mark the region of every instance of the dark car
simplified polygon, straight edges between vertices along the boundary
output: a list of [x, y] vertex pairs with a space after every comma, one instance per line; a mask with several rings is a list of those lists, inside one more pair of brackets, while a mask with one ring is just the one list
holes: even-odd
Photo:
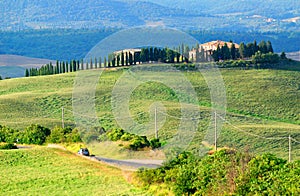
[[86, 148], [80, 148], [80, 151], [79, 149], [78, 154], [86, 156], [89, 156], [90, 154], [88, 149]]

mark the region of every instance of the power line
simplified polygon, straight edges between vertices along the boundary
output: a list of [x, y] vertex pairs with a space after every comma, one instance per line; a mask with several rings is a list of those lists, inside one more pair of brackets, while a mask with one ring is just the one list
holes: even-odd
[[160, 113], [164, 115], [175, 119], [182, 120], [198, 120], [203, 119], [201, 117], [197, 118], [184, 118], [171, 115], [168, 114], [160, 111], [157, 111]]
[[271, 140], [278, 140], [287, 139], [290, 137], [265, 137], [257, 134], [251, 133], [240, 128], [234, 125], [219, 115], [217, 114], [219, 117], [220, 118], [223, 120], [224, 120], [224, 122], [228, 124], [239, 131], [240, 131], [247, 134], [252, 136], [257, 137], [264, 139]]
[[139, 116], [139, 115], [144, 114], [147, 112], [141, 112], [135, 115], [130, 116], [126, 117], [119, 118], [115, 117], [117, 118], [111, 117], [113, 118], [107, 118], [91, 116], [87, 115], [72, 111], [73, 110], [66, 109], [65, 110], [74, 113], [72, 114], [76, 114], [80, 116], [89, 118], [93, 119], [108, 120], [117, 120], [128, 119]]
[[300, 144], [300, 141], [298, 141], [295, 139], [291, 137], [291, 140], [295, 142], [296, 143]]

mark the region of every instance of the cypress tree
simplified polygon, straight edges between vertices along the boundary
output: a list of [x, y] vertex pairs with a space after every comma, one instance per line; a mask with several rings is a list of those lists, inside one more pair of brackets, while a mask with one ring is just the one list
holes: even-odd
[[268, 53], [268, 50], [267, 45], [265, 41], [261, 41], [258, 46], [259, 46], [259, 51], [262, 51], [260, 52], [264, 54]]
[[[25, 77], [29, 77], [29, 72], [27, 68], [25, 71]], [[2, 80], [1, 76], [0, 75], [0, 80]]]
[[158, 61], [159, 55], [159, 51], [157, 47], [155, 47], [154, 50], [153, 55], [153, 59], [154, 61]]
[[126, 66], [130, 65], [129, 64], [129, 60], [128, 53], [127, 51], [125, 57], [126, 55]]
[[98, 64], [96, 56], [94, 62], [95, 60], [95, 69], [99, 68], [98, 67]]
[[76, 72], [77, 70], [77, 63], [74, 59], [73, 61], [73, 71]]
[[246, 56], [246, 47], [244, 43], [242, 43], [244, 42], [240, 43], [239, 49], [239, 53], [241, 58], [245, 58]]
[[149, 61], [154, 61], [154, 54], [153, 47], [150, 47], [149, 50]]
[[226, 42], [222, 48], [222, 52], [223, 60], [227, 60], [230, 59], [230, 55], [231, 57], [230, 52], [230, 51], [227, 44]]
[[116, 59], [114, 57], [112, 60], [112, 66], [115, 67], [116, 65]]
[[124, 66], [125, 65], [124, 58], [124, 54], [122, 50], [121, 57], [121, 65]]
[[78, 59], [76, 65], [77, 65], [76, 70], [80, 70], [80, 61]]
[[132, 53], [129, 52], [129, 65], [133, 65], [133, 57]]
[[118, 55], [116, 57], [117, 65], [119, 68], [120, 64], [120, 56]]
[[93, 69], [93, 62], [91, 57], [90, 62], [90, 69]]
[[270, 41], [267, 41], [266, 45], [267, 49], [267, 53], [271, 52], [272, 54], [274, 52], [273, 49], [272, 45]]
[[62, 63], [62, 73], [66, 73], [66, 66], [64, 60]]
[[69, 68], [68, 61], [66, 61], [65, 66], [66, 70], [64, 71], [69, 72]]
[[235, 60], [236, 58], [236, 50], [235, 45], [233, 42], [230, 49], [230, 55], [232, 60]]
[[104, 58], [104, 67], [108, 66], [107, 65], [107, 60], [105, 56]]
[[253, 45], [254, 43], [254, 55], [259, 49], [259, 48], [256, 41], [255, 39]]
[[79, 69], [84, 70], [84, 63], [82, 58], [81, 61], [81, 68]]
[[102, 66], [102, 59], [103, 58], [99, 57], [99, 68], [103, 67]]

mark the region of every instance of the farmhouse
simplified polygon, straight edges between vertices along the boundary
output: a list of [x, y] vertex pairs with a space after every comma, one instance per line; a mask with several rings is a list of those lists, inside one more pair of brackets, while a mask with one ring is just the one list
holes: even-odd
[[197, 45], [197, 47], [192, 49], [189, 53], [189, 60], [192, 62], [202, 62], [213, 61], [212, 57], [211, 56], [213, 52], [213, 51], [217, 50], [217, 49], [219, 45], [220, 48], [226, 44], [227, 44], [228, 48], [231, 48], [234, 43], [235, 48], [238, 49], [239, 47], [239, 45], [235, 43], [222, 41], [221, 40], [217, 40], [215, 41], [208, 42], [200, 45]]

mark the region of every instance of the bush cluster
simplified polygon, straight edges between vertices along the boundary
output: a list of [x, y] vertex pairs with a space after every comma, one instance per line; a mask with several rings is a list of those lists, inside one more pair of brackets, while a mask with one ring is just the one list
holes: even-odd
[[41, 145], [47, 142], [52, 143], [73, 142], [80, 142], [81, 140], [79, 133], [77, 129], [65, 128], [61, 128], [57, 127], [51, 130], [48, 128], [44, 127], [40, 125], [31, 125], [24, 130], [15, 130], [5, 126], [0, 126], [0, 142], [11, 143], [15, 143], [32, 144]]
[[157, 169], [141, 170], [137, 172], [137, 177], [144, 187], [167, 185], [176, 195], [300, 195], [300, 189], [299, 183], [300, 177], [300, 160], [290, 163], [271, 154], [260, 155], [253, 157], [246, 153], [240, 153], [230, 150], [221, 150], [212, 155], [208, 155], [201, 158], [188, 153], [179, 154], [176, 158], [171, 161], [166, 163], [163, 167]]
[[0, 143], [0, 149], [2, 150], [17, 149], [17, 146], [11, 143]]
[[125, 130], [119, 129], [112, 129], [106, 133], [107, 137], [112, 141], [125, 141], [129, 142], [129, 145], [125, 147], [131, 150], [137, 150], [142, 149], [146, 147], [150, 147], [153, 149], [161, 147], [161, 143], [160, 143], [159, 139], [153, 139], [149, 141], [146, 136], [141, 136], [134, 134], [123, 131]]

